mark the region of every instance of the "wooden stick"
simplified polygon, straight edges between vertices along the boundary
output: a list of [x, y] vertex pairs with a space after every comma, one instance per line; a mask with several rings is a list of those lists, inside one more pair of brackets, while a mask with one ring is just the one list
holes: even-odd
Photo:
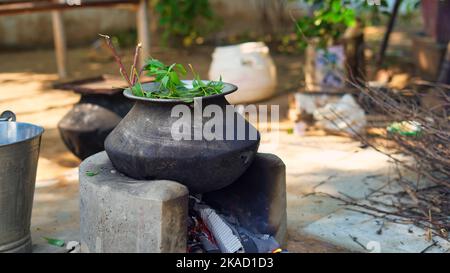
[[52, 3], [49, 1], [38, 1], [40, 2], [25, 1], [22, 3], [4, 3], [0, 5], [0, 15], [9, 15], [25, 13], [42, 12], [56, 10], [61, 10], [82, 8], [95, 7], [103, 7], [119, 5], [133, 5], [135, 6], [138, 2], [138, 0], [110, 0], [106, 1], [85, 2], [83, 1], [81, 5], [69, 5], [65, 3]]
[[387, 29], [382, 42], [381, 48], [378, 55], [377, 62], [378, 69], [380, 68], [383, 62], [385, 54], [385, 52], [389, 42], [390, 36], [395, 24], [402, 0], [396, 0], [396, 1], [394, 5], [393, 11], [391, 15], [390, 20], [388, 24]]
[[[131, 84], [134, 86], [137, 80], [135, 71], [138, 66], [139, 49], [140, 50], [142, 46], [142, 44], [140, 43], [138, 43], [135, 49], [134, 59], [133, 61], [133, 65], [132, 65], [130, 74], [132, 75]], [[139, 74], [137, 75], [140, 75], [140, 71]]]
[[56, 59], [58, 74], [60, 79], [63, 79], [67, 77], [67, 55], [66, 38], [63, 24], [62, 15], [60, 11], [52, 11], [52, 20], [54, 40], [55, 47]]
[[145, 60], [149, 55], [150, 57], [150, 38], [149, 23], [148, 8], [148, 4], [147, 0], [140, 0], [139, 3], [137, 12], [136, 16], [137, 24], [138, 39], [142, 44], [142, 51], [140, 63], [144, 64]]
[[99, 34], [101, 37], [105, 38], [106, 42], [107, 45], [115, 59], [116, 63], [120, 66], [119, 67], [120, 72], [124, 78], [127, 82], [130, 88], [130, 90], [133, 86], [130, 79], [122, 62], [120, 57], [115, 49], [114, 45], [112, 43], [110, 36], [101, 34]]

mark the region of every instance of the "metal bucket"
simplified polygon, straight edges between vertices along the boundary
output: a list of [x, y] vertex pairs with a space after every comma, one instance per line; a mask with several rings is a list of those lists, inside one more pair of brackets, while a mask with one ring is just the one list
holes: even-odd
[[0, 252], [31, 252], [31, 245], [30, 226], [36, 175], [37, 166], [41, 136], [44, 130], [42, 127], [26, 123], [16, 122], [14, 116], [11, 112], [5, 113], [0, 116]]

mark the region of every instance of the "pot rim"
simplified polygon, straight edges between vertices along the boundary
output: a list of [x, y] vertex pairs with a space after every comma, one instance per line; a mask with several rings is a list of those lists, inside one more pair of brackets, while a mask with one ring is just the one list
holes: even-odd
[[[128, 98], [130, 99], [142, 101], [156, 102], [167, 103], [187, 103], [187, 102], [181, 99], [167, 99], [149, 98], [141, 97], [133, 95], [129, 88], [127, 88], [123, 90], [123, 95]], [[224, 86], [222, 93], [206, 96], [200, 97], [196, 97], [193, 99], [210, 99], [224, 96], [233, 93], [239, 88], [235, 85], [230, 83], [223, 82]], [[142, 85], [145, 90], [146, 88], [144, 87], [148, 86], [152, 86], [150, 87], [146, 89], [151, 89], [153, 88], [150, 88], [160, 84], [156, 82], [150, 82], [148, 83], [143, 83]], [[186, 85], [192, 84], [192, 80], [182, 80], [183, 83], [188, 84]], [[201, 80], [206, 83], [211, 82], [208, 80]]]
[[[22, 138], [16, 141], [9, 143], [4, 143], [0, 142], [0, 148], [8, 146], [10, 146], [29, 141], [36, 138], [41, 137], [45, 130], [44, 128], [38, 125], [33, 124], [24, 122], [3, 121], [0, 121], [0, 127], [13, 125], [17, 127], [22, 127], [25, 129], [29, 129], [33, 130], [33, 133], [25, 136]], [[1, 128], [4, 129], [6, 128]]]

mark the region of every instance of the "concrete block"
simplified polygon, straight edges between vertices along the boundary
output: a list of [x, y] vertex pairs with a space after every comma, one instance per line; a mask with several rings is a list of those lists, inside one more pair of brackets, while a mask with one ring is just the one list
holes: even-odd
[[82, 252], [108, 253], [113, 252], [141, 252], [145, 253], [178, 252], [186, 252], [186, 246], [188, 207], [188, 191], [186, 187], [176, 182], [164, 180], [146, 181], [132, 179], [121, 174], [115, 170], [105, 152], [100, 152], [83, 161], [79, 169], [80, 193], [80, 229]]
[[257, 153], [253, 163], [249, 168], [239, 179], [229, 186], [220, 190], [203, 194], [203, 200], [209, 205], [223, 213], [236, 217], [241, 225], [251, 231], [256, 233], [269, 234], [274, 235], [277, 240], [280, 244], [284, 245], [286, 241], [287, 231], [286, 194], [286, 183], [285, 166], [282, 160], [275, 155], [269, 154]]

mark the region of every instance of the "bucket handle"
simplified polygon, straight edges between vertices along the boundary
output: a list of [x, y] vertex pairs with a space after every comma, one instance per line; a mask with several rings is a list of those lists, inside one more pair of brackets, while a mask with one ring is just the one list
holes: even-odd
[[0, 122], [3, 121], [12, 121], [12, 122], [16, 121], [16, 117], [14, 113], [12, 111], [6, 110], [8, 111], [4, 111], [0, 116]]

